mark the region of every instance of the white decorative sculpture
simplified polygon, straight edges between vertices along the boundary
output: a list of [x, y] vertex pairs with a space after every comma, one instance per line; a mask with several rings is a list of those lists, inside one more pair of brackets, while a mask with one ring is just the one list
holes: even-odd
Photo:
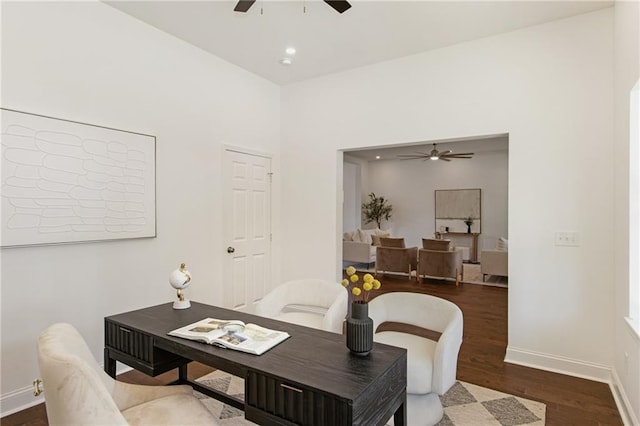
[[185, 263], [182, 263], [179, 269], [173, 271], [170, 276], [169, 282], [173, 288], [177, 289], [177, 294], [178, 300], [173, 302], [173, 309], [186, 309], [190, 307], [190, 301], [187, 299], [185, 299], [182, 290], [188, 287], [190, 283], [191, 279], [191, 275], [185, 268]]

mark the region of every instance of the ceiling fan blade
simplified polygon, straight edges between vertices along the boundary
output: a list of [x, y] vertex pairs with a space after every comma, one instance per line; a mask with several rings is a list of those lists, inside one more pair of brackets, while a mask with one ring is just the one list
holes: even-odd
[[475, 154], [471, 152], [463, 153], [453, 153], [453, 152], [449, 154], [446, 155], [473, 155]]
[[415, 154], [398, 154], [397, 157], [410, 157], [417, 158], [428, 157], [428, 155], [426, 154], [421, 153], [417, 153]]
[[324, 0], [327, 4], [337, 11], [337, 12], [342, 13], [351, 8], [351, 6], [348, 1], [342, 0]]
[[439, 160], [441, 160], [449, 162], [452, 161], [448, 158], [444, 157], [439, 157]]
[[440, 152], [440, 155], [447, 155], [452, 153], [452, 151], [451, 150], [448, 150]]
[[247, 12], [251, 6], [255, 3], [256, 0], [239, 0], [234, 9], [234, 11], [239, 12]]

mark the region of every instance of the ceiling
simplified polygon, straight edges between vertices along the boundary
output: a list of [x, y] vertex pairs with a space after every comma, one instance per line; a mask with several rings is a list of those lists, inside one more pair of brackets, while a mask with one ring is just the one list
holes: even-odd
[[[352, 7], [341, 15], [321, 0], [298, 0], [286, 1], [258, 0], [247, 13], [233, 12], [236, 1], [183, 1], [148, 0], [136, 1], [104, 1], [115, 8], [279, 85], [284, 85], [471, 40], [613, 6], [613, 1], [538, 1], [475, 1], [465, 2], [445, 0], [435, 1], [370, 1], [350, 0]], [[280, 64], [287, 47], [295, 47], [297, 51], [288, 66]]]
[[[402, 160], [396, 156], [403, 154], [428, 153], [433, 149], [433, 143], [437, 144], [437, 150], [441, 152], [448, 150], [458, 153], [472, 152], [476, 156], [485, 153], [501, 151], [508, 151], [508, 134], [498, 134], [496, 135], [491, 135], [442, 140], [422, 141], [418, 141], [408, 144], [396, 144], [388, 146], [380, 146], [369, 148], [358, 149], [345, 151], [349, 156], [358, 158], [367, 161], [383, 161], [387, 160], [398, 161], [424, 161], [422, 160]], [[453, 159], [452, 161], [461, 162], [468, 161], [463, 159]]]

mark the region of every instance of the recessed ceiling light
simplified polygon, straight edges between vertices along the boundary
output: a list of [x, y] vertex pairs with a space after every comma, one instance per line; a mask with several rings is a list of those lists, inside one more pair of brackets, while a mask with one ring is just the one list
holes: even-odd
[[287, 47], [285, 51], [287, 55], [295, 55], [296, 51], [297, 50], [293, 47]]
[[382, 157], [379, 155], [378, 155], [374, 158], [379, 159]]
[[285, 58], [287, 57], [280, 59], [280, 61], [279, 61], [281, 65], [288, 66], [292, 64], [292, 62], [291, 58]]

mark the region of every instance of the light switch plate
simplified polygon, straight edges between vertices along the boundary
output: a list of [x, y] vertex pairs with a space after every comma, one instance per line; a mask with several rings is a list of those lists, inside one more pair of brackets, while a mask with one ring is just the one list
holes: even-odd
[[555, 232], [555, 246], [579, 246], [579, 232]]

